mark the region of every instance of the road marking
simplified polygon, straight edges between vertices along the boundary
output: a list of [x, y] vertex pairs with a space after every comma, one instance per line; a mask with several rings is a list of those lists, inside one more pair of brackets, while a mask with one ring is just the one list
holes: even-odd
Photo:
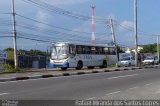
[[120, 92], [122, 91], [115, 91], [117, 92], [112, 92], [104, 95], [110, 95], [115, 94]]
[[112, 77], [106, 78], [109, 79], [113, 79], [122, 78], [134, 76], [139, 75], [137, 74], [132, 74], [130, 75], [126, 75], [122, 76]]
[[8, 93], [1, 93], [0, 96], [10, 94]]
[[140, 87], [136, 86], [128, 89], [131, 89], [129, 90], [135, 89]]
[[97, 98], [95, 97], [91, 97], [91, 98], [86, 99], [88, 100], [92, 100]]
[[148, 86], [152, 84], [153, 83], [147, 83], [149, 84], [145, 84], [145, 86]]

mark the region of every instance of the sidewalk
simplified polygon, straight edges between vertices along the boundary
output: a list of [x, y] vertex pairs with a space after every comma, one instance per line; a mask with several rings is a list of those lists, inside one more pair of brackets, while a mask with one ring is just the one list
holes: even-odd
[[89, 69], [85, 68], [81, 70], [69, 69], [65, 71], [61, 71], [61, 69], [46, 69], [26, 70], [25, 72], [19, 73], [12, 73], [0, 74], [0, 82], [12, 81], [19, 80], [35, 79], [40, 78], [56, 77], [64, 76], [77, 75], [86, 74], [97, 73], [106, 72], [117, 71], [130, 70], [141, 69], [148, 68], [152, 68], [159, 67], [159, 65], [155, 65], [157, 66], [148, 66], [140, 68], [141, 67], [129, 67], [113, 68], [107, 68], [101, 69], [97, 68], [93, 69]]
[[[0, 79], [3, 78], [9, 78], [18, 77], [33, 76], [41, 75], [56, 74], [70, 73], [77, 72], [88, 72], [98, 70], [98, 71], [105, 70], [108, 68], [101, 69], [97, 69], [99, 68], [95, 69], [97, 68], [91, 70], [85, 69], [80, 70], [70, 69], [65, 70], [67, 71], [63, 71], [60, 69], [43, 69], [29, 70], [24, 71], [26, 72], [16, 73], [8, 73], [0, 74]], [[112, 71], [113, 70], [117, 68], [114, 68], [110, 69], [112, 68], [108, 69], [108, 70]]]

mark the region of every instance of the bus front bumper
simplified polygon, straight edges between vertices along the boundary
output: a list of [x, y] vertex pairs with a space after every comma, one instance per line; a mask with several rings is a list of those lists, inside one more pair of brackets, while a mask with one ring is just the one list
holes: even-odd
[[49, 63], [48, 67], [51, 68], [68, 68], [69, 67], [69, 63], [59, 64], [57, 64]]

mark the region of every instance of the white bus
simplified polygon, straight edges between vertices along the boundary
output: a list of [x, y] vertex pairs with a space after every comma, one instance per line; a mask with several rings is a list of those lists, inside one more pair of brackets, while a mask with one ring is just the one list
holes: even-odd
[[108, 63], [110, 64], [112, 63], [116, 63], [117, 61], [117, 59], [115, 53], [115, 47], [111, 46], [99, 45], [93, 45], [83, 44], [79, 44], [64, 42], [56, 42], [58, 43], [53, 43], [51, 49], [51, 56], [49, 66], [51, 68], [62, 68], [60, 69], [65, 70], [68, 68], [75, 68], [78, 70], [82, 69], [83, 67], [87, 67], [88, 69], [92, 69], [95, 67], [106, 68]]

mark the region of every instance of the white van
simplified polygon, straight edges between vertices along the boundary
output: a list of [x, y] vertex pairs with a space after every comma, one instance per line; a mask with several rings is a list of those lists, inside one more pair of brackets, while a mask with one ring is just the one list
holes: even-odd
[[142, 61], [144, 65], [151, 65], [158, 64], [159, 63], [158, 58], [157, 56], [149, 56], [151, 57], [147, 57]]
[[117, 67], [123, 67], [121, 66], [127, 67], [136, 65], [135, 64], [135, 58], [132, 56], [128, 56], [130, 57], [124, 57], [119, 60], [117, 64]]

